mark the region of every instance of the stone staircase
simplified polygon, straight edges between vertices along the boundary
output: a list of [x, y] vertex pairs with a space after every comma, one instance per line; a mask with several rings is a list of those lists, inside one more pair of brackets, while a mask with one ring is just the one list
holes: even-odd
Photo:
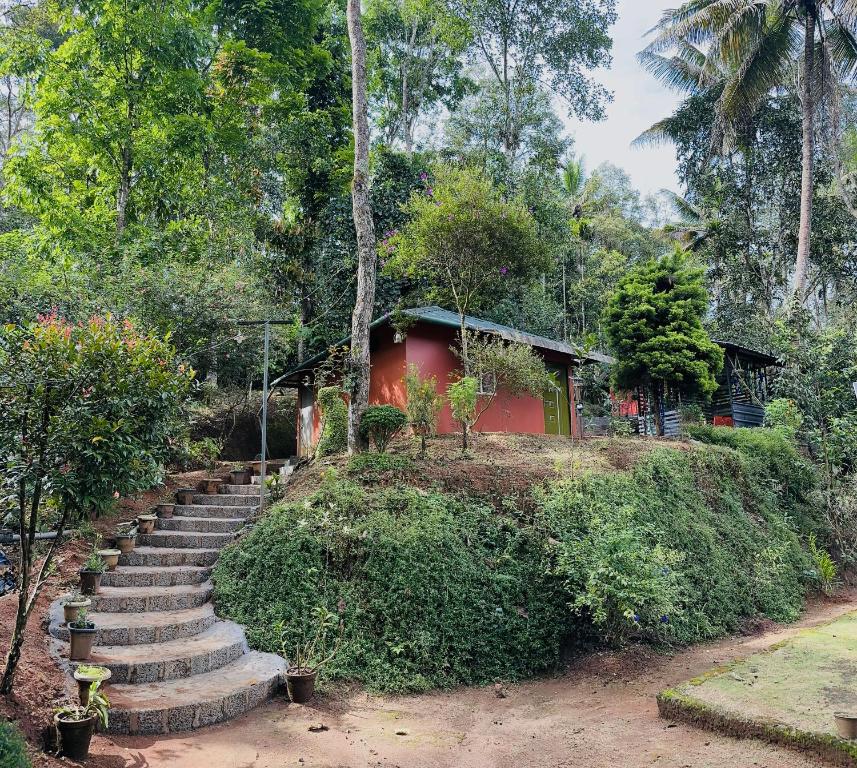
[[[214, 616], [210, 572], [221, 548], [230, 542], [258, 507], [259, 487], [223, 485], [219, 494], [197, 494], [192, 505], [176, 505], [172, 519], [158, 519], [155, 532], [138, 536], [135, 551], [121, 556], [117, 569], [103, 574], [101, 590], [92, 597], [91, 618], [98, 630], [90, 663], [108, 667], [113, 674], [105, 690], [111, 702], [110, 732], [133, 734], [159, 734], [193, 729], [221, 722], [240, 715], [272, 695], [279, 686], [287, 663], [278, 656], [248, 650], [242, 627]], [[62, 608], [58, 600], [51, 608], [49, 632], [63, 644], [59, 654], [67, 660], [68, 631], [63, 623]]]

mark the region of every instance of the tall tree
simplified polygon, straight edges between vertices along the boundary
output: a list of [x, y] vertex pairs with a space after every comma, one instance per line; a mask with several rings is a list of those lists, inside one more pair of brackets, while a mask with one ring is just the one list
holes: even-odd
[[471, 0], [446, 0], [451, 12], [468, 23], [474, 40], [474, 52], [483, 61], [502, 93], [501, 114], [504, 151], [511, 157], [516, 153], [519, 122], [527, 113], [516, 104], [519, 99], [531, 99], [533, 88], [546, 88], [566, 102], [571, 114], [581, 118], [598, 119], [602, 117], [604, 104], [609, 98], [609, 93], [586, 74], [597, 67], [609, 64], [611, 44], [609, 28], [616, 19], [615, 0]]
[[352, 115], [354, 139], [354, 168], [352, 186], [352, 209], [358, 249], [357, 292], [352, 318], [351, 346], [349, 356], [350, 399], [349, 404], [348, 447], [351, 452], [365, 448], [366, 441], [359, 428], [360, 419], [368, 404], [370, 376], [370, 327], [374, 304], [376, 273], [375, 236], [369, 186], [369, 145], [370, 139], [368, 117], [366, 45], [362, 25], [360, 0], [348, 0], [347, 9], [348, 31], [352, 54]]
[[[705, 50], [703, 72], [724, 71], [726, 78], [717, 105], [717, 137], [728, 141], [736, 125], [751, 116], [773, 89], [785, 85], [797, 75], [802, 116], [802, 163], [799, 230], [792, 291], [798, 303], [804, 302], [811, 241], [816, 122], [820, 110], [835, 100], [838, 83], [852, 80], [857, 72], [857, 8], [852, 0], [734, 0], [726, 4], [720, 0], [692, 0], [663, 14], [653, 41], [646, 51], [654, 54], [677, 47], [682, 50], [695, 45]], [[666, 77], [676, 77], [676, 68], [664, 70]]]

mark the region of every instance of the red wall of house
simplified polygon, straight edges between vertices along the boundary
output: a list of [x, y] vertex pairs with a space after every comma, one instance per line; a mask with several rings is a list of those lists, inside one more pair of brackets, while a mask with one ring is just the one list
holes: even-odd
[[407, 403], [406, 393], [403, 379], [406, 368], [406, 342], [395, 343], [393, 329], [388, 326], [377, 329], [373, 332], [371, 342], [371, 364], [369, 404], [389, 404], [405, 410]]
[[[450, 380], [450, 373], [460, 370], [460, 362], [450, 349], [457, 338], [457, 329], [445, 326], [419, 323], [409, 329], [405, 343], [407, 365], [414, 364], [418, 366], [423, 377], [436, 376], [439, 393], [445, 393]], [[544, 433], [545, 427], [543, 399], [527, 395], [514, 397], [500, 388], [492, 403], [479, 420], [476, 427], [477, 431], [486, 432]], [[438, 432], [444, 434], [455, 432], [459, 429], [452, 416], [449, 404], [445, 403], [438, 419]]]

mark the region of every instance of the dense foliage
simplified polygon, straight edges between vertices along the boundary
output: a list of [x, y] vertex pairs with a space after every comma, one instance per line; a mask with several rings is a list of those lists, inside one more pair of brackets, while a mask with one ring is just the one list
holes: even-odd
[[238, 544], [225, 550], [215, 570], [217, 598], [225, 614], [249, 627], [250, 644], [269, 650], [277, 647], [272, 627], [281, 619], [294, 637], [311, 621], [311, 607], [344, 605], [347, 644], [328, 670], [331, 677], [358, 679], [374, 690], [399, 691], [522, 677], [556, 666], [569, 643], [601, 640], [615, 644], [634, 637], [670, 642], [687, 642], [717, 636], [736, 628], [743, 619], [757, 615], [792, 621], [799, 613], [812, 566], [801, 543], [820, 523], [809, 504], [816, 476], [788, 439], [776, 431], [713, 430], [703, 433], [713, 443], [731, 442], [735, 446], [686, 451], [658, 449], [630, 469], [554, 481], [538, 491], [534, 511], [525, 514], [510, 503], [499, 512], [472, 495], [453, 496], [400, 484], [397, 488], [374, 490], [328, 474], [321, 489], [307, 500], [278, 507]]
[[342, 398], [343, 392], [339, 387], [331, 386], [319, 389], [317, 396], [321, 419], [321, 433], [316, 450], [316, 457], [322, 457], [343, 452], [347, 449], [347, 440], [348, 418], [347, 406]]
[[22, 735], [11, 722], [1, 721], [0, 726], [0, 764], [5, 768], [30, 768], [31, 764], [27, 753], [26, 744]]
[[390, 405], [376, 405], [367, 407], [362, 416], [360, 422], [360, 429], [366, 439], [371, 442], [380, 453], [384, 453], [391, 440], [404, 429], [408, 422], [408, 417], [402, 410]]

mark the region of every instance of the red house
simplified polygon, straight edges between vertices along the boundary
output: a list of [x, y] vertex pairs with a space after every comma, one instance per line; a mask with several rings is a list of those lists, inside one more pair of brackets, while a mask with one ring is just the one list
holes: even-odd
[[[574, 372], [580, 365], [590, 362], [612, 362], [608, 356], [595, 352], [583, 353], [573, 345], [520, 331], [510, 327], [467, 316], [466, 325], [470, 330], [529, 345], [542, 356], [557, 385], [539, 398], [528, 395], [516, 397], [500, 388], [490, 405], [476, 424], [476, 431], [538, 434], [581, 435], [581, 423], [577, 415]], [[436, 306], [405, 310], [412, 322], [404, 336], [395, 331], [387, 314], [371, 325], [371, 355], [370, 404], [390, 404], [405, 409], [406, 396], [403, 378], [409, 365], [416, 365], [424, 377], [436, 377], [439, 392], [444, 392], [452, 374], [460, 370], [460, 363], [450, 348], [457, 343], [460, 324], [457, 314]], [[299, 455], [311, 455], [320, 432], [320, 417], [315, 398], [316, 387], [315, 372], [329, 355], [325, 352], [303, 363], [282, 377], [280, 385], [297, 387], [298, 393], [297, 451]], [[438, 419], [437, 431], [441, 434], [456, 432], [458, 428], [446, 403]], [[493, 382], [483, 382], [482, 386], [491, 387]]]

